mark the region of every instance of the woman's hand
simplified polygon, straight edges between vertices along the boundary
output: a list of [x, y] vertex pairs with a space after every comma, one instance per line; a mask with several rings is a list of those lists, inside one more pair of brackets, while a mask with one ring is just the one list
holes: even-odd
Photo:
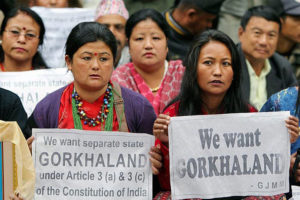
[[167, 145], [168, 147], [168, 126], [170, 122], [170, 116], [164, 114], [160, 114], [154, 122], [153, 131], [154, 136], [158, 139], [163, 143]]
[[32, 155], [32, 145], [34, 138], [34, 136], [31, 136], [31, 137], [27, 139], [27, 143], [31, 153]]
[[299, 121], [297, 117], [293, 116], [289, 116], [289, 117], [286, 121], [285, 119], [286, 125], [286, 126], [288, 129], [288, 131], [290, 135], [290, 142], [293, 143], [298, 139], [299, 135]]
[[162, 155], [159, 144], [158, 146], [154, 147], [156, 146], [151, 147], [150, 151], [149, 153], [151, 157], [150, 158], [151, 165], [152, 167], [152, 171], [154, 175], [158, 175], [160, 170], [162, 167], [163, 166], [162, 161]]
[[24, 199], [20, 197], [19, 194], [13, 194], [9, 196], [9, 199], [12, 200], [22, 200]]

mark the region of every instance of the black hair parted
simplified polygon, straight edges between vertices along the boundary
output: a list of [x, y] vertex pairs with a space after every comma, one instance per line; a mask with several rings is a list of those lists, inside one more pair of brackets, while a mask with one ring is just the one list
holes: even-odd
[[243, 100], [241, 93], [240, 82], [241, 67], [241, 63], [237, 49], [234, 43], [229, 36], [224, 33], [220, 31], [211, 29], [205, 31], [195, 38], [194, 42], [189, 51], [186, 57], [184, 64], [186, 68], [183, 78], [179, 95], [175, 99], [171, 101], [169, 105], [177, 101], [181, 102], [180, 103], [178, 113], [179, 116], [193, 115], [197, 115], [202, 114], [202, 110], [204, 103], [202, 100], [203, 92], [198, 84], [197, 70], [198, 66], [198, 61], [200, 53], [203, 47], [211, 41], [215, 41], [220, 42], [226, 46], [230, 52], [232, 60], [233, 79], [231, 85], [228, 90], [223, 100], [222, 104], [224, 108], [224, 113], [231, 113], [248, 112], [248, 106], [247, 102]]
[[67, 39], [65, 46], [65, 54], [66, 56], [67, 54], [72, 61], [73, 56], [79, 48], [87, 43], [93, 42], [100, 41], [104, 42], [110, 49], [113, 55], [114, 62], [115, 62], [117, 49], [117, 45], [116, 40], [112, 32], [104, 25], [100, 24], [96, 22], [84, 22], [77, 24], [71, 31]]
[[248, 23], [252, 16], [253, 17], [261, 17], [267, 20], [267, 21], [271, 21], [276, 23], [280, 26], [279, 30], [281, 30], [281, 23], [280, 18], [277, 12], [272, 8], [268, 6], [262, 5], [260, 6], [256, 6], [248, 9], [243, 16], [240, 23], [240, 26], [245, 30]]
[[127, 21], [125, 29], [125, 32], [128, 39], [129, 40], [132, 33], [132, 31], [134, 28], [139, 22], [144, 21], [148, 19], [150, 19], [157, 24], [160, 29], [162, 30], [166, 37], [167, 39], [169, 36], [169, 27], [165, 19], [161, 13], [154, 9], [148, 8], [144, 9], [139, 10], [131, 15]]

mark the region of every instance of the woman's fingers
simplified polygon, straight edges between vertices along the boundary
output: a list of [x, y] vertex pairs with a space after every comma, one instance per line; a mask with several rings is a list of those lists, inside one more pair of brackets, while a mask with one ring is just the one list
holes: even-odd
[[165, 143], [169, 142], [168, 141], [168, 126], [170, 122], [170, 117], [168, 115], [160, 114], [156, 120], [155, 121], [153, 127], [153, 132], [154, 136], [160, 140], [161, 141]]
[[293, 143], [298, 139], [299, 135], [299, 122], [298, 118], [293, 116], [289, 116], [289, 118], [284, 122], [286, 122], [286, 126], [288, 129], [288, 131], [290, 135], [290, 142]]
[[31, 153], [32, 153], [32, 144], [34, 140], [34, 136], [31, 136], [31, 137], [27, 139], [27, 143]]
[[17, 195], [13, 194], [9, 196], [9, 199], [12, 200], [23, 200], [23, 198], [21, 198], [19, 194], [15, 194]]
[[162, 157], [161, 150], [157, 147], [153, 146], [153, 148], [152, 146], [149, 153], [150, 155], [150, 160], [152, 167], [152, 171], [154, 175], [160, 174], [159, 173], [160, 168], [162, 168]]

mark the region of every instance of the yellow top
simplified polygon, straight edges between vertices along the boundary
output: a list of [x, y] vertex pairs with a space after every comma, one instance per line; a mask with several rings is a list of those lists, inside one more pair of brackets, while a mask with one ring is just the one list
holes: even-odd
[[0, 141], [9, 141], [14, 144], [15, 148], [15, 157], [17, 168], [17, 175], [18, 175], [17, 179], [18, 185], [14, 193], [19, 193], [21, 197], [25, 200], [29, 200], [33, 199], [34, 194], [35, 180], [35, 171], [32, 157], [26, 141], [21, 130], [16, 122], [5, 122], [0, 120]]

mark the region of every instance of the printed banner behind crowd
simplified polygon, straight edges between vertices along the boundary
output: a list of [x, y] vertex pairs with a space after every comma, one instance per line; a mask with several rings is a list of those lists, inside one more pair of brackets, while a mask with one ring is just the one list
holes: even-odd
[[94, 21], [95, 9], [73, 8], [55, 8], [35, 7], [31, 8], [38, 13], [42, 19], [44, 23], [46, 31], [45, 34], [44, 42], [42, 46], [39, 50], [41, 53], [43, 58], [46, 62], [49, 67], [54, 68], [60, 67], [64, 67], [65, 62], [64, 55], [64, 49], [67, 37], [74, 26], [81, 22], [88, 21]]
[[90, 200], [96, 199], [119, 200], [123, 199], [138, 200], [152, 200], [152, 174], [150, 165], [149, 154], [150, 149], [154, 144], [154, 139], [153, 135], [116, 132], [103, 132], [63, 129], [33, 129], [33, 134], [35, 138], [33, 145], [33, 155], [36, 171], [36, 181], [35, 200], [59, 199]]
[[198, 198], [211, 198], [235, 196], [246, 196], [250, 195], [265, 196], [278, 194], [288, 192], [289, 188], [289, 172], [290, 144], [288, 131], [285, 125], [285, 120], [289, 116], [289, 112], [272, 112], [268, 113], [253, 113], [210, 115], [179, 117], [171, 118], [169, 129], [170, 155], [170, 165], [172, 196], [175, 199]]
[[28, 116], [30, 116], [37, 103], [48, 94], [56, 90], [57, 89], [62, 87], [73, 81], [73, 77], [71, 73], [67, 71], [67, 68], [59, 68], [55, 69], [45, 69], [28, 71], [20, 72], [6, 72], [0, 73], [0, 87], [11, 91], [15, 93], [19, 96], [21, 100], [25, 110]]

